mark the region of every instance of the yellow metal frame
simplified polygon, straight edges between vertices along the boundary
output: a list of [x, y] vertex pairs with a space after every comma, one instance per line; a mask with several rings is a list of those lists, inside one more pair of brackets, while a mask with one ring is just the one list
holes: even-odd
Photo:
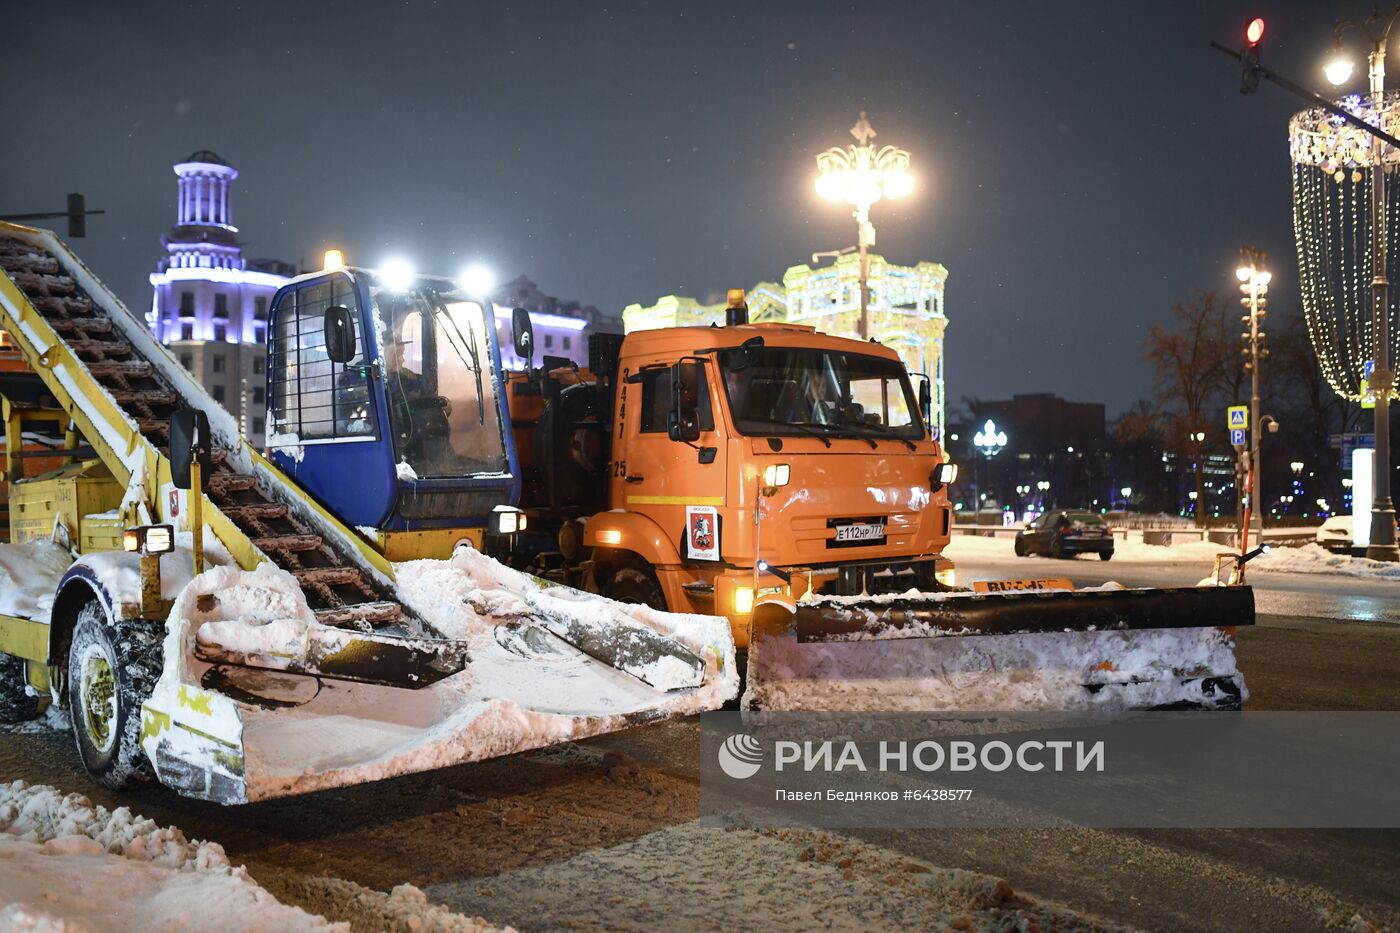
[[[171, 463], [133, 427], [75, 355], [7, 275], [0, 275], [0, 322], [31, 369], [35, 371], [119, 484], [130, 485], [131, 464], [143, 456], [148, 496], [172, 481]], [[250, 571], [265, 559], [249, 538], [202, 493], [191, 491], [202, 498], [203, 519], [240, 567]], [[345, 540], [351, 541], [365, 563], [392, 581], [394, 575], [391, 561], [311, 498], [303, 495], [300, 501], [330, 527], [341, 532]], [[0, 221], [0, 231], [77, 260], [63, 243], [49, 232]], [[251, 461], [255, 470], [264, 470], [291, 489], [296, 488], [283, 472], [244, 441], [240, 453]], [[59, 378], [55, 370], [62, 365], [78, 397]], [[135, 514], [123, 514], [122, 519], [128, 525], [138, 524]], [[150, 502], [154, 517], [162, 511], [163, 503]], [[37, 343], [46, 344], [46, 350], [39, 350]]]
[[419, 531], [380, 531], [375, 538], [378, 551], [385, 560], [396, 563], [422, 559], [446, 559], [450, 557], [458, 542], [467, 541], [476, 549], [483, 549], [484, 529], [480, 527], [423, 530]]

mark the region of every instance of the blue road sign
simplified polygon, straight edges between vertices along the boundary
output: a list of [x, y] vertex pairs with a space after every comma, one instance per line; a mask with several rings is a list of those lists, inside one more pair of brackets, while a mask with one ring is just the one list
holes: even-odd
[[1247, 434], [1246, 430], [1237, 428], [1230, 431], [1230, 444], [1238, 446], [1244, 446], [1247, 442]]

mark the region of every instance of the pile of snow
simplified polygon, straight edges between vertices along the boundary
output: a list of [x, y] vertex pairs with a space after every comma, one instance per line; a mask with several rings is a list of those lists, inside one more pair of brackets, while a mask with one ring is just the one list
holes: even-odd
[[161, 827], [123, 807], [111, 812], [78, 794], [63, 794], [54, 788], [17, 781], [0, 785], [0, 930], [99, 931], [141, 929], [197, 929], [205, 931], [252, 931], [349, 930], [349, 924], [334, 924], [282, 903], [250, 880], [244, 868], [231, 868], [222, 848], [217, 843], [188, 841], [177, 827]]
[[[284, 656], [299, 657], [304, 654], [308, 630], [317, 622], [296, 579], [270, 562], [264, 562], [251, 571], [243, 571], [234, 565], [210, 569], [199, 579], [198, 592], [191, 590], [183, 598], [176, 611], [191, 622], [189, 628], [201, 646], [249, 656]], [[217, 598], [202, 609], [199, 596], [217, 593]]]
[[50, 613], [57, 583], [73, 561], [67, 550], [47, 540], [37, 540], [18, 544], [0, 544], [0, 613], [40, 621], [47, 621]]
[[1332, 574], [1367, 578], [1400, 580], [1400, 564], [1377, 561], [1362, 557], [1355, 557], [1334, 553], [1314, 543], [1309, 543], [1299, 547], [1275, 547], [1251, 560], [1247, 566], [1248, 571], [1287, 572]]

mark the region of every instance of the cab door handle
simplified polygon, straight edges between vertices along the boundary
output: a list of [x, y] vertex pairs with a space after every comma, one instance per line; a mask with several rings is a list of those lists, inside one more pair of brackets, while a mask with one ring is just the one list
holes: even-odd
[[640, 483], [644, 481], [644, 476], [640, 474], [629, 474], [624, 477], [626, 483], [635, 484]]

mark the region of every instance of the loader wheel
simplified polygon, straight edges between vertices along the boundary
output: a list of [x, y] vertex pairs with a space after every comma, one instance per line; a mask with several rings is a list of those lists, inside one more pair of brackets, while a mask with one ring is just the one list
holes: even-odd
[[25, 663], [23, 659], [7, 654], [0, 654], [0, 724], [15, 724], [31, 720], [38, 716], [41, 696], [30, 696], [26, 688], [27, 679]]
[[604, 595], [619, 602], [644, 605], [665, 612], [667, 607], [663, 592], [653, 573], [648, 569], [632, 564], [625, 564], [615, 570], [603, 588]]
[[142, 621], [123, 620], [111, 624], [101, 606], [91, 601], [79, 612], [69, 652], [68, 696], [77, 747], [85, 768], [97, 783], [116, 790], [151, 778], [150, 768], [140, 747], [141, 705], [150, 695], [161, 671], [161, 634], [159, 628]]

